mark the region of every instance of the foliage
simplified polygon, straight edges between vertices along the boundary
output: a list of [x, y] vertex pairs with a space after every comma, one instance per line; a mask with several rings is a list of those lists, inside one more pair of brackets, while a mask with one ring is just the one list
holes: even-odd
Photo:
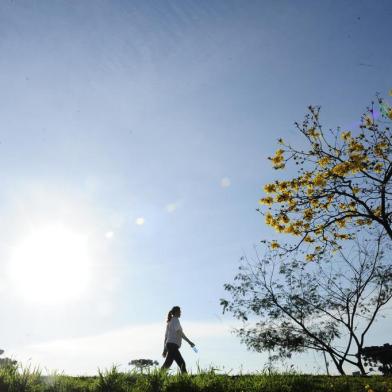
[[42, 381], [43, 389], [38, 389], [39, 392], [43, 391], [48, 392], [92, 392], [98, 390], [93, 378], [81, 377], [74, 377], [62, 375], [56, 375], [50, 376], [42, 377]]
[[366, 365], [377, 367], [378, 365], [378, 370], [385, 375], [392, 375], [392, 345], [387, 343], [382, 346], [374, 346], [364, 347], [362, 351], [362, 355], [367, 363]]
[[299, 248], [303, 243], [308, 246], [307, 257], [308, 261], [314, 260], [331, 248], [335, 250], [339, 248], [342, 240], [352, 239], [357, 231], [363, 228], [381, 227], [392, 240], [392, 187], [391, 183], [392, 171], [392, 132], [390, 126], [392, 118], [392, 108], [382, 98], [378, 98], [377, 104], [373, 102], [362, 116], [358, 131], [337, 129], [324, 131], [320, 122], [320, 107], [310, 106], [309, 111], [302, 123], [295, 123], [297, 129], [308, 144], [308, 149], [298, 149], [279, 138], [280, 147], [270, 159], [275, 169], [284, 169], [289, 161], [297, 165], [297, 175], [291, 179], [272, 182], [263, 187], [268, 196], [261, 198], [260, 203], [267, 206], [267, 210], [259, 210], [265, 217], [265, 222], [276, 229], [279, 233], [286, 233], [297, 237], [296, 245], [280, 244], [274, 241], [269, 245], [275, 249], [279, 248], [284, 252]]
[[[294, 253], [284, 256], [270, 250], [262, 259], [259, 255], [253, 263], [243, 257], [243, 262], [233, 284], [226, 284], [225, 289], [231, 295], [231, 300], [221, 299], [222, 311], [229, 311], [237, 318], [244, 321], [244, 326], [236, 331], [248, 348], [258, 352], [267, 351], [277, 351], [281, 357], [290, 357], [292, 353], [313, 350], [325, 352], [331, 359], [340, 373], [344, 374], [343, 364], [350, 364], [357, 367], [362, 374], [366, 374], [361, 357], [366, 335], [384, 306], [392, 298], [392, 266], [384, 256], [383, 236], [379, 235], [376, 241], [356, 242], [351, 252], [340, 250], [334, 259], [323, 258], [312, 263], [308, 263], [294, 257]], [[256, 323], [245, 323], [250, 319]]]
[[36, 369], [31, 370], [30, 368], [22, 368], [14, 361], [6, 361], [0, 368], [0, 392], [31, 392], [40, 391], [40, 385], [41, 379], [39, 371]]
[[168, 378], [167, 372], [157, 371], [153, 371], [155, 372], [148, 373], [147, 377], [137, 377], [134, 389], [135, 392], [156, 392], [163, 391], [165, 383]]
[[129, 362], [130, 367], [131, 366], [133, 366], [137, 369], [142, 372], [146, 369], [148, 369], [153, 366], [157, 366], [159, 365], [158, 361], [149, 359], [136, 359]]
[[164, 390], [168, 392], [181, 392], [186, 391], [193, 392], [197, 392], [201, 391], [197, 384], [193, 381], [191, 377], [181, 374], [179, 374], [173, 377], [170, 377], [166, 380]]
[[0, 358], [0, 368], [3, 367], [12, 367], [17, 365], [17, 361], [7, 357], [5, 358]]
[[119, 372], [117, 366], [113, 365], [111, 369], [103, 371], [98, 370], [98, 379], [94, 391], [101, 392], [127, 392], [134, 385], [136, 381], [132, 374], [128, 374]]

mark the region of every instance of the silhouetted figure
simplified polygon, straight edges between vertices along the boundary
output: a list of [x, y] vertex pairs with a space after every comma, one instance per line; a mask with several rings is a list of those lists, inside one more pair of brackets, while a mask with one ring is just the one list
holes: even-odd
[[167, 324], [164, 342], [164, 346], [163, 357], [166, 357], [164, 364], [162, 365], [162, 369], [168, 369], [172, 364], [174, 360], [177, 363], [182, 373], [187, 373], [186, 366], [185, 362], [179, 350], [183, 339], [189, 343], [192, 348], [196, 345], [188, 339], [183, 332], [179, 319], [181, 315], [181, 310], [179, 306], [175, 306], [168, 312]]

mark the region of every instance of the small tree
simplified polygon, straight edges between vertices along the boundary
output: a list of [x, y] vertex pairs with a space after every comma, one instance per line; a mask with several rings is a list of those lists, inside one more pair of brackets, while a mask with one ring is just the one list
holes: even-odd
[[153, 366], [158, 366], [159, 364], [156, 360], [146, 359], [136, 359], [129, 362], [130, 367], [131, 366], [133, 366], [142, 373], [143, 373], [144, 370], [148, 369]]
[[264, 258], [257, 257], [254, 262], [249, 262], [245, 257], [233, 284], [226, 284], [225, 288], [231, 296], [231, 300], [221, 299], [222, 310], [230, 312], [236, 317], [244, 322], [244, 326], [236, 331], [242, 341], [250, 349], [260, 352], [273, 350], [283, 357], [290, 357], [292, 353], [310, 350], [320, 351], [329, 355], [340, 374], [345, 374], [344, 365], [349, 364], [357, 367], [362, 374], [366, 374], [361, 356], [366, 336], [382, 309], [392, 296], [392, 266], [384, 260], [384, 253], [382, 247], [382, 235], [374, 242], [355, 243], [354, 250], [347, 254], [340, 249], [333, 260], [325, 258], [309, 263], [296, 259], [294, 253], [290, 253], [291, 258], [286, 260], [282, 255], [269, 251]]
[[390, 127], [392, 118], [392, 108], [382, 99], [378, 97], [378, 102], [370, 105], [362, 116], [358, 130], [343, 130], [339, 128], [325, 132], [320, 122], [320, 107], [310, 106], [309, 113], [301, 124], [295, 123], [297, 129], [309, 147], [301, 150], [279, 138], [280, 147], [270, 159], [275, 169], [284, 169], [289, 161], [297, 165], [297, 175], [289, 179], [266, 184], [263, 190], [268, 194], [259, 201], [266, 206], [267, 210], [259, 210], [265, 217], [265, 222], [279, 232], [297, 236], [295, 245], [272, 243], [273, 248], [281, 248], [283, 252], [298, 249], [302, 243], [308, 244], [307, 261], [314, 260], [329, 249], [338, 249], [342, 240], [351, 239], [360, 228], [382, 227], [392, 241], [392, 131]]
[[[4, 357], [6, 358], [0, 358], [0, 368], [15, 368], [16, 370], [17, 365], [17, 361], [10, 358]], [[1, 356], [4, 352], [4, 350], [0, 349], [0, 354]]]
[[[387, 343], [382, 346], [375, 346], [363, 347], [362, 354], [365, 361], [365, 366], [369, 366], [376, 367], [384, 375], [392, 376], [392, 345]], [[374, 370], [371, 367], [370, 371]]]
[[17, 361], [10, 358], [4, 357], [6, 358], [0, 358], [0, 368], [3, 367], [9, 368], [10, 367], [15, 367], [17, 365]]

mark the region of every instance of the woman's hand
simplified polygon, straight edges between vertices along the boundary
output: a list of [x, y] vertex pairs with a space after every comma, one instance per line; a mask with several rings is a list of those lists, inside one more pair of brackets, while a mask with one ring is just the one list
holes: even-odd
[[164, 350], [162, 354], [162, 355], [165, 359], [167, 355], [167, 350]]
[[195, 345], [193, 342], [189, 341], [190, 346], [193, 348]]

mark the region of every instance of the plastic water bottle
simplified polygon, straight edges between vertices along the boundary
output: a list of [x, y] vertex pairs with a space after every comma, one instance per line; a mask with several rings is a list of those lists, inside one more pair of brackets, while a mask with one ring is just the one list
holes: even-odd
[[197, 350], [196, 346], [193, 346], [192, 348], [195, 353], [198, 353], [198, 348]]

